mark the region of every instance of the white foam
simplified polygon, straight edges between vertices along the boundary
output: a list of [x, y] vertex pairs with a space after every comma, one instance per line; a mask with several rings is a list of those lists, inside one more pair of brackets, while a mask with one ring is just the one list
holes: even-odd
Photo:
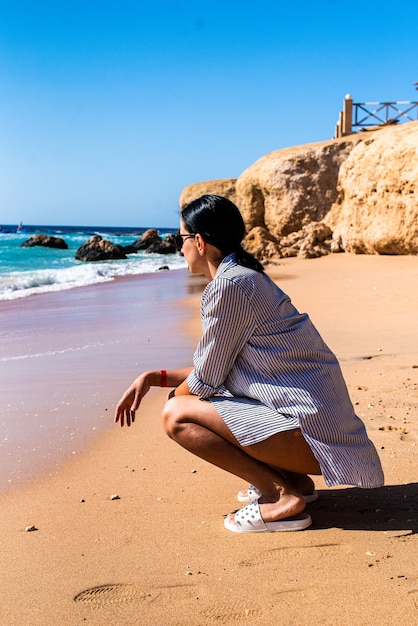
[[179, 255], [156, 255], [138, 253], [129, 257], [126, 260], [77, 264], [71, 267], [59, 269], [48, 269], [18, 272], [10, 272], [0, 277], [0, 300], [11, 300], [35, 294], [58, 291], [99, 283], [110, 281], [117, 277], [156, 272], [161, 266], [166, 266], [170, 269], [186, 268], [185, 260]]

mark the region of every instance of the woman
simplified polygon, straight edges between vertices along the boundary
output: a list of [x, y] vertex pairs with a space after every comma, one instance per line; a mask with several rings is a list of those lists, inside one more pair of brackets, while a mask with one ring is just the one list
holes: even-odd
[[245, 234], [244, 222], [236, 206], [224, 197], [205, 195], [186, 206], [180, 218], [179, 246], [192, 273], [205, 275], [209, 282], [202, 295], [201, 310], [203, 333], [193, 358], [193, 367], [177, 370], [147, 371], [140, 375], [123, 395], [116, 408], [115, 421], [129, 426], [134, 420], [141, 401], [152, 385], [174, 387], [163, 409], [162, 418], [165, 431], [175, 441], [194, 454], [250, 483], [251, 487], [238, 493], [238, 499], [249, 504], [225, 518], [225, 528], [235, 532], [255, 532], [301, 530], [309, 526], [312, 520], [304, 511], [306, 503], [318, 498], [310, 475], [323, 475], [328, 486], [347, 484], [365, 488], [378, 487], [383, 484], [383, 473], [376, 450], [367, 437], [364, 425], [355, 414], [336, 358], [325, 344], [306, 314], [299, 313], [289, 299], [264, 272], [260, 263], [242, 248], [241, 242]]

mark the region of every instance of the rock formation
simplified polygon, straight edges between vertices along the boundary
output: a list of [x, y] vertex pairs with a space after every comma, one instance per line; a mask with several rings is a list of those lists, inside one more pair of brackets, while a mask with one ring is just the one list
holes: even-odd
[[175, 241], [174, 236], [170, 234], [168, 234], [165, 239], [161, 239], [159, 242], [155, 242], [149, 245], [149, 246], [145, 251], [146, 253], [169, 254], [173, 254], [177, 252], [177, 249]]
[[125, 252], [137, 252], [142, 250], [148, 253], [168, 254], [172, 254], [177, 251], [174, 236], [169, 233], [163, 240], [156, 229], [148, 229], [143, 233], [139, 239], [135, 241], [132, 245], [124, 248]]
[[31, 237], [26, 241], [21, 244], [21, 247], [32, 247], [39, 246], [57, 249], [68, 249], [68, 245], [63, 239], [59, 237], [46, 235], [42, 234], [36, 234]]
[[157, 229], [148, 229], [141, 237], [132, 244], [127, 246], [122, 246], [116, 245], [109, 241], [104, 239], [99, 235], [94, 235], [85, 243], [80, 246], [76, 252], [75, 259], [83, 261], [95, 261], [125, 259], [127, 254], [136, 253], [141, 250], [147, 253], [169, 254], [177, 252], [174, 235], [168, 234], [164, 240], [158, 234]]
[[237, 204], [238, 200], [236, 196], [236, 178], [226, 179], [214, 180], [200, 183], [196, 183], [185, 188], [182, 192], [180, 198], [180, 207], [182, 208], [198, 197], [205, 194], [215, 194], [229, 198], [233, 202]]
[[159, 235], [156, 229], [151, 228], [146, 230], [141, 236], [140, 238], [135, 241], [132, 245], [132, 247], [135, 251], [144, 250], [150, 247], [152, 244], [159, 243], [163, 240]]
[[75, 255], [76, 260], [88, 262], [118, 259], [126, 259], [126, 254], [120, 247], [115, 245], [108, 240], [103, 239], [100, 235], [94, 235], [86, 242], [79, 247]]
[[263, 261], [285, 256], [297, 256], [312, 257], [339, 251], [380, 254], [418, 254], [418, 121], [368, 132], [358, 133], [339, 139], [280, 150], [267, 154], [244, 171], [238, 178], [190, 185], [181, 193], [180, 202], [181, 209], [193, 199], [205, 193], [214, 193], [227, 196], [239, 206], [247, 227], [246, 248]]
[[333, 238], [339, 241], [342, 248], [348, 252], [374, 254], [418, 254], [418, 122], [391, 127], [372, 134], [364, 132], [364, 140], [353, 149], [340, 169], [338, 185], [338, 197], [326, 219], [327, 224], [333, 229]]

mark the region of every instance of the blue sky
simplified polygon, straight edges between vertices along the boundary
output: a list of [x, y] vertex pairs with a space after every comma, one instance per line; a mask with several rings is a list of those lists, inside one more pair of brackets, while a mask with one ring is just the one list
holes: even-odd
[[190, 183], [219, 178], [236, 177], [265, 153], [289, 146], [331, 139], [346, 92], [357, 101], [418, 100], [413, 83], [418, 80], [417, 2], [348, 3], [337, 0], [303, 2], [214, 0], [203, 3], [178, 0], [157, 2], [93, 0], [0, 2], [0, 224], [37, 224], [143, 226], [177, 226], [180, 191]]

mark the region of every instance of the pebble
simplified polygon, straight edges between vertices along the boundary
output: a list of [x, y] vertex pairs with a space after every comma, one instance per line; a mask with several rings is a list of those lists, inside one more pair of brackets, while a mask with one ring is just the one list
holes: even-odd
[[119, 500], [120, 498], [120, 496], [116, 494], [112, 494], [110, 498], [112, 500]]
[[29, 525], [31, 526], [27, 526], [25, 529], [26, 532], [31, 532], [36, 531], [39, 529], [34, 526], [35, 525]]

